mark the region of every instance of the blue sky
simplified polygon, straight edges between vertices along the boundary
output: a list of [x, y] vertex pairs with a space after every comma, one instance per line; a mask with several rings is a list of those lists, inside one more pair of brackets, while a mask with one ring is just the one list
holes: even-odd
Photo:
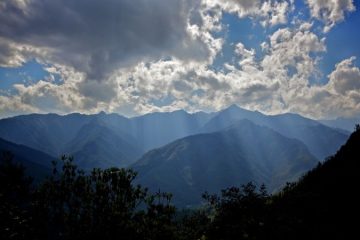
[[7, 91], [11, 94], [15, 94], [13, 86], [15, 84], [21, 84], [30, 85], [35, 83], [42, 79], [43, 79], [49, 76], [49, 73], [45, 70], [43, 65], [39, 64], [36, 60], [29, 60], [22, 65], [17, 67], [0, 67], [0, 79], [2, 80], [0, 83], [0, 87], [3, 91]]
[[[99, 111], [116, 112], [130, 116], [155, 111], [171, 111], [175, 109], [215, 111], [234, 103], [246, 108], [272, 114], [287, 112], [295, 112], [315, 118], [358, 117], [360, 107], [360, 70], [360, 30], [360, 0], [330, 0], [324, 3], [312, 0], [276, 0], [236, 1], [201, 0], [201, 5], [198, 1], [182, 0], [167, 1], [157, 0], [145, 6], [143, 1], [136, 0], [130, 4], [123, 1], [109, 0], [102, 2], [80, 0], [73, 4], [70, 0], [45, 0], [39, 5], [36, 0], [4, 0], [0, 7], [0, 117], [36, 112], [55, 112], [63, 114], [74, 112], [94, 113]], [[69, 15], [67, 9], [71, 9], [73, 14]]]

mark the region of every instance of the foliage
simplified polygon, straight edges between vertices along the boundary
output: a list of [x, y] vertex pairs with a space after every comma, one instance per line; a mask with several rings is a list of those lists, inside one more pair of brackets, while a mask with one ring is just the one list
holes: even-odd
[[259, 192], [256, 188], [256, 185], [250, 182], [246, 185], [243, 185], [241, 188], [233, 187], [221, 191], [221, 197], [205, 193], [203, 197], [207, 200], [210, 205], [210, 207], [213, 211], [214, 215], [207, 234], [209, 239], [255, 239], [255, 237], [263, 234], [265, 227], [268, 195], [264, 185], [260, 186]]
[[20, 165], [13, 162], [13, 155], [9, 152], [3, 152], [1, 157], [0, 172], [0, 239], [24, 239], [28, 235], [31, 228], [29, 224], [30, 222], [30, 215], [28, 209], [31, 195], [30, 190], [31, 179], [25, 176], [24, 172], [24, 168]]
[[177, 221], [177, 238], [180, 240], [190, 240], [205, 239], [211, 222], [209, 208], [201, 208], [199, 209], [182, 210], [181, 212], [178, 212], [179, 218]]
[[[104, 170], [95, 169], [90, 174], [76, 168], [71, 157], [62, 156], [60, 166], [54, 162], [53, 175], [44, 181], [41, 185], [30, 191], [29, 183], [25, 181], [23, 167], [5, 161], [0, 168], [2, 183], [9, 183], [2, 188], [1, 200], [2, 206], [1, 210], [2, 228], [2, 239], [12, 239], [16, 233], [19, 239], [111, 239], [117, 238], [126, 239], [172, 239], [175, 232], [175, 226], [173, 222], [175, 209], [171, 204], [171, 195], [164, 193], [149, 194], [147, 189], [131, 184], [137, 174], [131, 170], [112, 168]], [[28, 228], [18, 230], [23, 224], [23, 213], [18, 208], [23, 205], [31, 217]], [[10, 228], [11, 219], [16, 219], [15, 227]], [[28, 194], [32, 198], [27, 198], [24, 194]], [[9, 208], [7, 204], [11, 204], [14, 208]], [[12, 201], [20, 198], [21, 202]]]

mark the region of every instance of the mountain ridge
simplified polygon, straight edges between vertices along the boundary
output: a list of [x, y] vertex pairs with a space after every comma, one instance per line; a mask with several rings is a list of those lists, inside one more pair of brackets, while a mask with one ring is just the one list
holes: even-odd
[[[219, 130], [231, 125], [235, 120], [246, 119], [252, 121], [256, 124], [269, 127], [274, 130], [287, 137], [297, 139], [303, 142], [316, 157], [320, 159], [324, 159], [329, 156], [335, 153], [338, 148], [347, 140], [348, 136], [342, 132], [336, 130], [326, 126], [314, 120], [306, 118], [298, 114], [290, 113], [275, 115], [265, 115], [259, 112], [254, 112], [240, 108], [236, 105], [231, 105], [230, 107], [219, 112], [219, 113], [203, 126], [200, 132], [211, 132]], [[315, 130], [318, 134], [313, 134]]]
[[[215, 113], [207, 113], [203, 112], [189, 113], [183, 110], [168, 112], [151, 113], [131, 118], [125, 117], [115, 113], [108, 114], [104, 112], [90, 115], [75, 113], [62, 116], [57, 114], [32, 114], [3, 119], [0, 120], [0, 137], [9, 141], [36, 149], [57, 158], [64, 153], [71, 154], [77, 153], [77, 158], [85, 159], [85, 156], [94, 156], [91, 164], [85, 167], [94, 167], [105, 166], [99, 156], [103, 155], [112, 158], [111, 162], [117, 166], [125, 166], [138, 159], [137, 155], [141, 155], [152, 149], [161, 147], [169, 143], [187, 136], [221, 130], [241, 119], [248, 119], [259, 125], [268, 126], [286, 137], [295, 138], [305, 143], [310, 150], [318, 159], [322, 159], [336, 151], [339, 146], [346, 140], [347, 135], [340, 131], [324, 126], [313, 120], [292, 113], [271, 116], [265, 115], [257, 111], [252, 111], [240, 108], [236, 105], [232, 105], [227, 108]], [[94, 134], [95, 130], [89, 128], [85, 132], [86, 125], [93, 123], [95, 128], [103, 128], [107, 135], [98, 131], [99, 141], [88, 138], [87, 135]], [[122, 152], [127, 152], [132, 160], [124, 160]], [[105, 139], [113, 139], [120, 144], [109, 144]], [[82, 141], [84, 149], [75, 149]], [[115, 151], [114, 145], [125, 151]], [[133, 149], [134, 153], [124, 150]], [[89, 139], [88, 145], [83, 141]]]
[[178, 198], [175, 202], [184, 202], [190, 205], [199, 204], [201, 194], [206, 191], [218, 191], [223, 188], [234, 185], [243, 184], [251, 181], [268, 184], [272, 190], [278, 189], [287, 181], [294, 180], [306, 171], [316, 165], [317, 159], [309, 152], [304, 144], [297, 140], [287, 138], [269, 128], [256, 125], [248, 120], [241, 120], [237, 124], [218, 132], [193, 135], [180, 139], [162, 147], [149, 151], [132, 166], [139, 174], [138, 182], [154, 191], [158, 189], [171, 192]]

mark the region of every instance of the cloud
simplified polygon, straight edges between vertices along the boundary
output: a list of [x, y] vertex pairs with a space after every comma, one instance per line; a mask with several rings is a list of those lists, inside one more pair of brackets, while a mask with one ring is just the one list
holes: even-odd
[[[191, 26], [189, 19], [193, 8], [198, 7], [191, 0], [173, 0], [169, 1], [157, 0], [136, 0], [130, 1], [106, 0], [102, 1], [92, 0], [3, 0], [0, 5], [0, 65], [5, 66], [17, 66], [26, 61], [26, 57], [37, 57], [45, 62], [56, 63], [73, 67], [77, 71], [86, 73], [88, 79], [104, 80], [117, 68], [127, 67], [142, 61], [150, 61], [168, 57], [174, 57], [187, 61], [205, 61], [214, 54], [208, 44], [211, 44], [211, 36], [204, 36], [200, 30], [196, 36], [189, 30]], [[25, 54], [21, 46], [29, 46], [37, 50], [36, 54], [31, 55]]]
[[[74, 112], [93, 113], [101, 111], [116, 112], [131, 116], [156, 111], [172, 111], [180, 108], [190, 111], [207, 110], [214, 111], [236, 103], [246, 108], [272, 114], [287, 112], [297, 112], [314, 118], [355, 115], [360, 109], [359, 68], [354, 65], [354, 58], [345, 59], [336, 65], [326, 84], [310, 83], [309, 79], [323, 77], [318, 68], [321, 54], [326, 51], [326, 40], [312, 30], [313, 23], [302, 20], [271, 30], [261, 44], [261, 53], [241, 42], [228, 46], [233, 48], [229, 62], [215, 63], [225, 67], [219, 71], [213, 64], [216, 56], [221, 54], [226, 35], [221, 22], [224, 12], [236, 14], [241, 18], [248, 17], [266, 27], [286, 23], [289, 11], [294, 9], [294, 1], [263, 1], [208, 0], [196, 1], [184, 0], [124, 1], [106, 0], [102, 1], [88, 0], [71, 1], [67, 0], [2, 0], [0, 4], [0, 66], [7, 67], [20, 66], [30, 59], [36, 58], [50, 74], [60, 75], [62, 82], [44, 79], [30, 85], [15, 84], [16, 95], [0, 95], [1, 116], [32, 112], [52, 112], [63, 113]], [[325, 22], [330, 26], [332, 22]]]
[[301, 93], [294, 95], [293, 99], [289, 102], [291, 111], [297, 112], [315, 118], [333, 118], [338, 116], [351, 117], [357, 116], [360, 111], [360, 69], [354, 65], [355, 57], [351, 57], [336, 64], [334, 69], [328, 76], [329, 81], [323, 85], [316, 85], [303, 87]]
[[[166, 61], [170, 59], [182, 70], [182, 65], [194, 65], [211, 63], [222, 47], [223, 39], [214, 37], [213, 33], [221, 30], [221, 12], [206, 7], [195, 1], [185, 0], [173, 0], [169, 1], [157, 0], [152, 1], [142, 0], [124, 1], [106, 0], [102, 1], [88, 0], [73, 1], [69, 0], [5, 0], [0, 2], [0, 67], [18, 67], [34, 57], [50, 74], [60, 74], [62, 82], [57, 84], [46, 78], [31, 85], [18, 84], [13, 87], [18, 91], [14, 96], [2, 96], [0, 107], [2, 116], [12, 115], [16, 112], [54, 112], [63, 113], [74, 111], [90, 113], [102, 110], [123, 112], [130, 115], [159, 109], [149, 101], [166, 95], [165, 88], [159, 90], [159, 86], [166, 85], [167, 78], [162, 74], [169, 66]], [[154, 66], [161, 64], [161, 69], [153, 68], [147, 75], [126, 77], [136, 69], [149, 65]], [[189, 82], [173, 81], [173, 95], [189, 86]], [[178, 100], [170, 106], [185, 106]], [[136, 89], [132, 84], [136, 78]], [[12, 107], [19, 111], [11, 111]], [[158, 75], [163, 78], [156, 79]]]
[[351, 57], [351, 58], [346, 59], [337, 64], [336, 63], [335, 70], [328, 76], [329, 78], [329, 84], [333, 90], [337, 93], [342, 94], [346, 94], [352, 91], [360, 92], [360, 70], [359, 68], [354, 66], [355, 57]]
[[27, 60], [20, 54], [19, 53], [19, 49], [17, 49], [17, 47], [12, 44], [9, 44], [5, 43], [0, 37], [0, 67], [13, 67], [20, 66]]
[[274, 26], [279, 24], [283, 24], [287, 23], [287, 17], [288, 13], [294, 10], [294, 0], [205, 0], [204, 2], [209, 6], [216, 7], [214, 6], [220, 7], [223, 11], [231, 13], [237, 14], [239, 18], [250, 17], [259, 20], [262, 26]]
[[17, 95], [18, 96], [4, 96], [0, 95], [0, 114], [2, 117], [6, 117], [13, 116], [21, 114], [36, 112], [37, 108], [30, 105], [23, 104], [21, 101], [21, 97]]
[[[31, 109], [37, 112], [43, 112], [56, 110], [60, 113], [74, 111], [92, 113], [102, 110], [110, 112], [119, 112], [129, 115], [134, 115], [157, 111], [169, 111], [181, 108], [191, 111], [206, 110], [219, 110], [231, 104], [236, 103], [246, 108], [272, 114], [290, 111], [318, 118], [333, 114], [344, 115], [352, 115], [358, 108], [355, 100], [359, 98], [358, 92], [348, 86], [358, 86], [354, 83], [359, 73], [359, 69], [353, 66], [353, 58], [345, 60], [336, 65], [334, 72], [329, 75], [329, 83], [322, 86], [312, 86], [308, 83], [310, 77], [317, 74], [318, 58], [313, 55], [326, 51], [325, 39], [320, 39], [315, 33], [311, 32], [311, 24], [305, 23], [294, 28], [281, 28], [274, 32], [263, 45], [266, 45], [266, 53], [263, 58], [257, 59], [255, 49], [250, 49], [240, 42], [234, 45], [234, 63], [224, 63], [227, 71], [216, 71], [203, 62], [189, 62], [178, 59], [162, 59], [151, 62], [140, 62], [135, 65], [116, 70], [108, 77], [107, 81], [85, 81], [87, 75], [67, 66], [57, 65], [47, 68], [52, 74], [59, 74], [64, 81], [60, 84], [44, 80], [29, 86], [19, 84], [15, 86], [18, 91], [18, 95], [7, 98], [8, 105], [18, 109]], [[163, 104], [155, 104], [163, 100]]]
[[293, 69], [293, 73], [289, 75], [297, 76], [307, 81], [309, 77], [313, 74], [316, 69], [317, 59], [312, 54], [326, 51], [325, 38], [320, 39], [315, 33], [311, 32], [308, 23], [304, 23], [294, 29], [284, 28], [279, 29], [270, 36], [269, 45], [270, 43], [269, 53], [264, 58], [261, 65], [270, 72], [277, 74], [281, 74], [281, 72]]
[[344, 20], [346, 12], [350, 12], [355, 11], [355, 7], [352, 0], [306, 0], [309, 7], [312, 18], [313, 17], [323, 21], [325, 23], [324, 32], [328, 32], [331, 28], [335, 26], [336, 23]]
[[[329, 82], [323, 85], [309, 85], [309, 76], [316, 71], [317, 60], [310, 56], [315, 52], [321, 52], [325, 50], [324, 42], [302, 25], [296, 31], [286, 28], [280, 29], [268, 38], [268, 54], [262, 59], [257, 59], [255, 50], [246, 48], [243, 43], [237, 43], [234, 47], [236, 61], [234, 65], [227, 63], [227, 72], [215, 71], [203, 63], [187, 63], [176, 59], [168, 60], [159, 60], [155, 62], [141, 62], [134, 66], [115, 71], [106, 82], [84, 81], [85, 75], [65, 66], [55, 66], [48, 70], [55, 74], [60, 74], [64, 82], [58, 85], [50, 81], [44, 80], [29, 86], [19, 84], [15, 86], [18, 91], [16, 96], [0, 97], [0, 107], [6, 115], [10, 115], [27, 112], [52, 112], [65, 113], [72, 111], [94, 113], [104, 110], [110, 112], [118, 112], [129, 115], [134, 115], [157, 111], [171, 111], [179, 109], [184, 109], [189, 111], [208, 110], [219, 110], [231, 104], [236, 103], [246, 108], [272, 114], [287, 112], [296, 112], [314, 118], [322, 118], [338, 116], [352, 116], [360, 111], [359, 68], [354, 65], [354, 58], [345, 59], [336, 65], [334, 71], [328, 76]], [[293, 73], [288, 72], [289, 65], [295, 69]], [[164, 99], [164, 105], [155, 103]]]
[[[3, 38], [0, 34], [0, 67], [18, 67], [24, 64], [31, 56], [35, 56], [40, 55], [39, 50], [34, 48], [34, 47], [24, 44], [18, 44], [8, 39]], [[0, 25], [1, 27], [1, 22]]]

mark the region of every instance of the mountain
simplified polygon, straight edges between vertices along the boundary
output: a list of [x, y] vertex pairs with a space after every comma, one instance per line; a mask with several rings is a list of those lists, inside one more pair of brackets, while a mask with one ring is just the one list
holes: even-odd
[[97, 167], [101, 168], [118, 167], [126, 167], [132, 163], [141, 156], [143, 152], [142, 149], [138, 148], [135, 139], [125, 133], [116, 132], [107, 125], [98, 119], [94, 119], [94, 120], [83, 126], [75, 137], [67, 144], [66, 153], [73, 156], [77, 164], [83, 168], [88, 170]]
[[214, 115], [210, 113], [199, 112], [190, 114], [182, 110], [172, 112], [167, 112], [159, 113], [161, 112], [147, 114], [139, 117], [132, 118], [131, 120], [133, 135], [139, 142], [139, 143], [145, 151], [158, 147], [159, 147], [177, 139], [194, 134]]
[[32, 149], [28, 147], [10, 142], [0, 138], [0, 158], [6, 157], [2, 154], [6, 154], [6, 152], [10, 152], [14, 158], [14, 161], [22, 164], [26, 168], [26, 172], [29, 176], [33, 177], [35, 181], [39, 181], [51, 173], [52, 166], [51, 163], [52, 161], [56, 160], [56, 159], [42, 152]]
[[115, 113], [111, 114], [102, 113], [90, 115], [75, 113], [63, 116], [55, 114], [33, 114], [4, 119], [0, 119], [0, 137], [14, 143], [24, 145], [48, 154], [56, 158], [63, 154], [74, 154], [81, 167], [89, 168], [96, 167], [106, 167], [112, 165], [119, 167], [126, 167], [147, 151], [161, 147], [171, 142], [194, 134], [215, 132], [230, 126], [235, 122], [242, 119], [247, 119], [258, 125], [269, 127], [286, 137], [298, 139], [304, 143], [313, 155], [319, 159], [323, 159], [332, 154], [347, 140], [346, 132], [330, 128], [315, 121], [295, 114], [287, 114], [268, 116], [256, 111], [255, 112], [242, 109], [234, 104], [228, 108], [216, 113], [209, 113], [199, 112], [191, 114], [181, 110], [172, 112], [152, 113], [132, 118], [127, 118]]
[[348, 132], [352, 132], [354, 129], [355, 125], [360, 123], [360, 118], [335, 118], [337, 119], [329, 120], [320, 120], [321, 123], [330, 127], [344, 130]]
[[177, 140], [163, 147], [150, 151], [146, 154], [132, 166], [139, 173], [138, 182], [154, 191], [158, 190], [170, 192], [174, 194], [175, 203], [179, 205], [195, 205], [200, 203], [201, 194], [206, 191], [215, 192], [230, 186], [243, 184], [252, 181], [259, 183], [265, 183], [273, 190], [277, 189], [287, 181], [295, 180], [303, 173], [311, 168], [317, 163], [317, 159], [310, 153], [304, 144], [297, 140], [284, 137], [275, 131], [269, 128], [256, 125], [248, 120], [241, 120], [227, 128], [217, 132], [194, 135]]
[[0, 137], [9, 141], [19, 144], [25, 145], [32, 148], [46, 153], [55, 157], [59, 157], [63, 153], [65, 145], [76, 135], [80, 128], [91, 120], [91, 116], [79, 114], [70, 114], [65, 116], [61, 116], [56, 114], [32, 114], [28, 115], [24, 115], [11, 118], [1, 119], [0, 122]]
[[116, 167], [124, 167], [129, 165], [147, 150], [164, 145], [179, 138], [190, 135], [196, 132], [213, 115], [201, 112], [190, 114], [183, 110], [167, 113], [152, 113], [130, 119], [117, 114], [107, 114], [103, 112], [92, 115], [85, 115], [76, 113], [63, 116], [55, 114], [33, 114], [4, 119], [0, 119], [0, 137], [15, 143], [25, 145], [34, 149], [44, 152], [57, 158], [63, 154], [73, 154], [80, 167], [86, 168], [118, 166]]
[[[356, 219], [358, 215], [360, 198], [358, 197], [357, 190], [359, 186], [360, 156], [360, 129], [357, 129], [350, 137], [344, 146], [333, 156], [308, 173], [298, 182], [287, 188], [278, 196], [274, 199], [275, 211], [280, 217], [276, 217], [279, 222], [275, 222], [274, 226], [281, 226], [282, 238], [287, 239], [292, 235], [291, 239], [351, 239], [358, 231]], [[289, 229], [289, 233], [283, 231]], [[274, 229], [275, 233], [279, 229]]]
[[240, 108], [236, 105], [233, 105], [228, 108], [221, 111], [202, 127], [201, 132], [210, 132], [217, 131], [232, 124], [236, 121], [242, 119], [247, 119], [259, 125], [268, 127], [289, 138], [294, 138], [300, 140], [307, 146], [311, 153], [321, 160], [335, 153], [338, 148], [347, 140], [348, 135], [343, 132], [326, 126], [314, 120], [308, 119], [296, 114], [289, 113], [277, 115], [265, 115], [256, 111], [251, 111]]
[[4, 119], [0, 119], [0, 137], [15, 143], [25, 145], [32, 148], [46, 153], [57, 158], [63, 154], [69, 154], [74, 155], [76, 161], [81, 168], [107, 167], [114, 166], [123, 167], [139, 157], [144, 151], [137, 146], [135, 139], [131, 135], [127, 133], [131, 129], [130, 120], [117, 114], [108, 114], [102, 113], [91, 115], [85, 115], [76, 113], [63, 116], [55, 114], [33, 114]]

